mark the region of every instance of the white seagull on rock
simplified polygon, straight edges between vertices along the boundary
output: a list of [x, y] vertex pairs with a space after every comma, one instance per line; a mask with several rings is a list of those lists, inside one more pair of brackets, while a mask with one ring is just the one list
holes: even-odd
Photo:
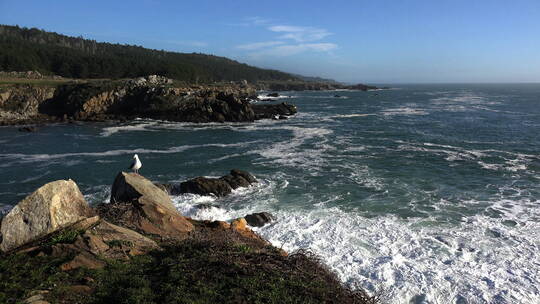
[[136, 153], [133, 157], [134, 161], [133, 162], [129, 168], [130, 169], [131, 169], [136, 173], [138, 174], [138, 170], [142, 167], [142, 164], [140, 160], [139, 159], [137, 154]]

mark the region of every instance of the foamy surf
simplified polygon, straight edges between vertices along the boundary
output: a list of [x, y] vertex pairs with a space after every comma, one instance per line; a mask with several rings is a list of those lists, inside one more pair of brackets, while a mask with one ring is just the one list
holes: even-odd
[[[271, 211], [279, 220], [255, 230], [273, 244], [290, 252], [300, 249], [309, 249], [321, 256], [328, 265], [337, 272], [341, 280], [348, 284], [357, 284], [373, 292], [384, 291], [394, 303], [408, 303], [417, 299], [423, 299], [422, 303], [459, 303], [463, 302], [504, 303], [533, 303], [540, 300], [540, 288], [531, 282], [540, 282], [540, 275], [535, 271], [540, 263], [537, 252], [540, 248], [540, 223], [520, 218], [530, 211], [539, 216], [536, 210], [528, 208], [513, 210], [503, 207], [507, 216], [501, 219], [479, 216], [463, 218], [461, 224], [455, 227], [433, 218], [402, 219], [394, 216], [368, 218], [357, 212], [347, 212], [335, 207], [326, 207], [326, 202], [317, 203], [318, 208], [309, 210], [290, 208], [275, 210], [261, 200], [249, 200], [250, 204], [230, 209], [219, 205], [215, 198], [187, 195], [175, 199], [178, 209], [187, 215], [201, 220], [230, 220], [257, 211]], [[254, 189], [244, 189], [243, 198], [258, 191]], [[202, 203], [211, 203], [216, 205], [202, 209], [195, 207]], [[263, 191], [273, 191], [268, 187], [262, 187]], [[504, 206], [510, 202], [499, 202]]]

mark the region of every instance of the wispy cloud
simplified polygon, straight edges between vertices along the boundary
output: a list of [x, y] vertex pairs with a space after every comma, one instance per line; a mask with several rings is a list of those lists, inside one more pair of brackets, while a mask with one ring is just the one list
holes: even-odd
[[249, 17], [245, 19], [249, 22], [250, 22], [255, 25], [262, 25], [270, 23], [270, 20], [268, 19], [257, 16], [253, 16], [255, 17]]
[[255, 17], [248, 17], [244, 18], [241, 22], [235, 23], [226, 23], [226, 25], [233, 26], [249, 27], [254, 26], [262, 26], [267, 25], [272, 21], [269, 19], [264, 18], [257, 16], [253, 16]]
[[268, 31], [269, 30], [273, 32], [283, 33], [285, 34], [279, 37], [281, 39], [290, 39], [294, 40], [298, 42], [302, 42], [315, 41], [320, 40], [332, 34], [325, 29], [316, 28], [312, 27], [306, 27], [283, 25], [275, 25], [268, 27]]
[[275, 46], [284, 44], [286, 42], [280, 41], [267, 41], [265, 42], [259, 42], [246, 44], [240, 45], [237, 46], [238, 49], [249, 50], [257, 50], [263, 48]]
[[260, 42], [246, 43], [235, 47], [242, 50], [251, 51], [248, 55], [252, 57], [271, 56], [289, 56], [307, 52], [324, 52], [328, 53], [338, 48], [338, 44], [320, 41], [333, 34], [325, 29], [308, 26], [300, 26], [280, 24], [274, 24], [268, 19], [260, 17], [250, 17], [243, 20], [247, 21], [241, 25], [262, 27], [278, 36], [273, 40]]

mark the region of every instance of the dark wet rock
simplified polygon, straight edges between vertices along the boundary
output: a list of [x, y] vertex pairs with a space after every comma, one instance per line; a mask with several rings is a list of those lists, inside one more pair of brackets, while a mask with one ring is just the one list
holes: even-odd
[[270, 93], [265, 96], [272, 97], [279, 97], [279, 93], [275, 92], [274, 93]]
[[242, 177], [246, 180], [251, 184], [256, 183], [258, 182], [255, 177], [251, 174], [249, 172], [237, 169], [232, 169], [229, 173], [233, 176], [238, 176]]
[[267, 212], [263, 212], [259, 213], [255, 213], [247, 215], [244, 217], [247, 222], [250, 226], [257, 227], [261, 227], [268, 223], [269, 223], [275, 220], [275, 217], [271, 214]]
[[228, 195], [232, 192], [232, 187], [224, 180], [217, 178], [198, 177], [187, 181], [180, 184], [180, 186], [182, 193], [192, 193], [202, 195], [214, 195], [220, 197]]
[[26, 127], [22, 127], [18, 129], [18, 131], [23, 132], [28, 132], [28, 133], [32, 132], [36, 132], [38, 130], [37, 127], [33, 126], [24, 126]]
[[229, 184], [232, 189], [235, 189], [241, 187], [248, 187], [250, 184], [246, 179], [241, 176], [235, 176], [228, 174], [230, 175], [226, 175], [220, 178], [220, 180], [224, 181]]
[[297, 113], [297, 106], [293, 105], [283, 102], [284, 103], [270, 105], [268, 104], [260, 104], [252, 105], [255, 114], [257, 119], [272, 119], [276, 117], [283, 116], [288, 116], [293, 115]]
[[255, 178], [248, 172], [236, 169], [233, 169], [229, 174], [219, 178], [198, 177], [187, 181], [180, 184], [180, 193], [192, 193], [202, 195], [214, 195], [218, 197], [222, 197], [231, 193], [234, 188], [245, 187], [257, 182]]

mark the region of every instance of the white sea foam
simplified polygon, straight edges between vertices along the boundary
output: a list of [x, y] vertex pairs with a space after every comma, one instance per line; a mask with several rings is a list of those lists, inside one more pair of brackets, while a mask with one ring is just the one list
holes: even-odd
[[[317, 208], [308, 210], [291, 208], [275, 210], [264, 199], [264, 195], [253, 204], [245, 204], [238, 208], [229, 209], [225, 206], [200, 209], [192, 207], [202, 202], [216, 202], [214, 198], [195, 196], [185, 196], [176, 199], [177, 205], [182, 212], [197, 219], [220, 220], [230, 220], [255, 211], [269, 211], [277, 216], [278, 221], [255, 230], [275, 245], [289, 251], [307, 247], [321, 256], [328, 265], [337, 272], [340, 279], [349, 284], [359, 283], [363, 287], [373, 292], [380, 288], [384, 289], [393, 303], [407, 303], [413, 298], [423, 297], [427, 303], [459, 303], [464, 300], [470, 303], [532, 303], [540, 301], [540, 259], [537, 253], [540, 248], [540, 223], [528, 220], [533, 215], [540, 218], [539, 209], [526, 206], [540, 203], [536, 201], [523, 202], [505, 201], [493, 203], [494, 207], [502, 210], [503, 218], [492, 218], [481, 215], [465, 218], [461, 225], [453, 226], [441, 223], [431, 218], [402, 219], [391, 216], [368, 218], [359, 213], [345, 212], [338, 208], [328, 208], [323, 200], [316, 204]], [[267, 187], [254, 187], [239, 195], [256, 196], [257, 191], [273, 191]], [[518, 224], [509, 226], [515, 220]]]
[[336, 149], [331, 145], [327, 145], [328, 140], [327, 136], [333, 133], [332, 130], [324, 128], [307, 128], [292, 126], [285, 126], [281, 128], [292, 131], [292, 138], [276, 143], [270, 145], [254, 151], [253, 152], [258, 154], [265, 158], [264, 162], [270, 161], [284, 166], [307, 167], [313, 169], [319, 168], [315, 164], [320, 164], [324, 162], [324, 154], [331, 149]]
[[377, 114], [343, 114], [341, 115], [335, 115], [330, 117], [333, 118], [348, 118], [361, 117], [372, 116]]
[[298, 96], [288, 95], [281, 95], [281, 94], [276, 97], [266, 95], [260, 94], [262, 95], [258, 95], [257, 98], [259, 100], [275, 100], [284, 99], [295, 98]]
[[396, 108], [386, 109], [382, 111], [381, 110], [381, 114], [385, 116], [404, 115], [425, 115], [429, 114], [426, 110], [422, 109], [418, 109], [407, 107], [398, 107], [400, 108]]
[[118, 126], [116, 126], [103, 128], [101, 135], [102, 136], [106, 137], [121, 131], [148, 131], [150, 126], [154, 126], [158, 124], [158, 121], [147, 120], [143, 121], [144, 122], [133, 124], [134, 123]]
[[[9, 161], [8, 165], [10, 166], [16, 163], [39, 162], [78, 157], [104, 157], [137, 154], [167, 154], [183, 152], [187, 150], [200, 148], [215, 147], [229, 148], [232, 147], [243, 147], [251, 144], [254, 142], [242, 142], [244, 143], [224, 144], [217, 144], [189, 145], [175, 146], [163, 149], [146, 149], [142, 148], [134, 149], [121, 149], [98, 152], [83, 152], [71, 153], [49, 154], [0, 154], [0, 160], [5, 160]], [[76, 165], [79, 161], [72, 160], [68, 165]]]
[[[484, 169], [493, 170], [499, 170], [515, 172], [528, 169], [528, 165], [535, 160], [540, 159], [538, 156], [529, 154], [517, 153], [511, 151], [507, 151], [490, 149], [480, 150], [470, 149], [454, 146], [429, 143], [417, 143], [405, 142], [398, 140], [397, 143], [400, 143], [398, 150], [404, 151], [427, 152], [443, 156], [445, 160], [450, 162], [461, 161], [474, 161]], [[494, 159], [498, 162], [493, 163]]]

